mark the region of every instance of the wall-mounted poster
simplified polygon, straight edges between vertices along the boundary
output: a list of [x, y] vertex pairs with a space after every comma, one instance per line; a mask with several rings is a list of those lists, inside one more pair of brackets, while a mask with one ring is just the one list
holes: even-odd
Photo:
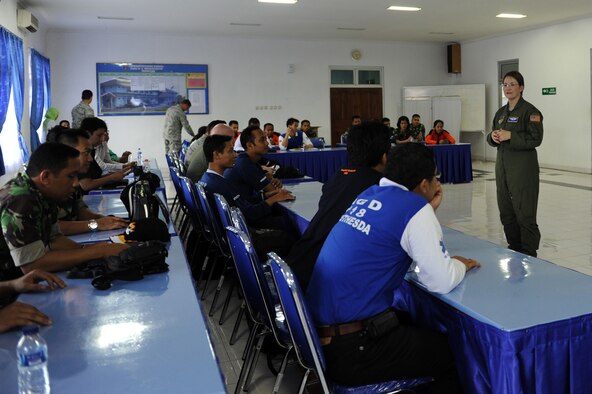
[[109, 63], [97, 63], [97, 104], [99, 116], [116, 115], [162, 115], [171, 106], [186, 98], [190, 100], [192, 104], [189, 110], [189, 114], [209, 114], [208, 87], [208, 65], [172, 64]]

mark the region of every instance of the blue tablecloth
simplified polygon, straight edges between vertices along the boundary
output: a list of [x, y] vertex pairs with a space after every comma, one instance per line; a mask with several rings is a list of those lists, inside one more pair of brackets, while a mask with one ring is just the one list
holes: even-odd
[[268, 153], [264, 156], [271, 160], [277, 161], [282, 166], [292, 166], [300, 170], [301, 172], [319, 182], [326, 182], [334, 173], [347, 164], [347, 151], [343, 148], [328, 148], [326, 149], [297, 151], [296, 150], [272, 153]]
[[462, 183], [471, 182], [473, 178], [472, 173], [471, 144], [459, 143], [461, 144], [439, 145], [426, 145], [434, 151], [437, 166], [441, 174], [440, 179], [442, 183]]
[[[329, 148], [320, 150], [290, 151], [285, 152], [269, 153], [265, 155], [266, 158], [277, 161], [284, 166], [292, 166], [297, 168], [306, 175], [312, 177], [314, 180], [325, 183], [334, 173], [347, 164], [347, 152], [345, 148]], [[451, 145], [426, 145], [433, 150], [438, 168], [441, 174], [440, 179], [442, 183], [462, 183], [471, 182], [473, 178], [472, 173], [471, 145], [462, 143]]]
[[[451, 255], [459, 255], [479, 260], [483, 267], [469, 271], [462, 282], [448, 294], [436, 294], [425, 291], [414, 273], [409, 273], [394, 297], [394, 306], [399, 309], [409, 311], [415, 322], [421, 326], [446, 333], [457, 362], [457, 368], [466, 393], [592, 393], [592, 380], [589, 376], [592, 368], [592, 277], [571, 270], [540, 259], [530, 257], [444, 227], [444, 242]], [[314, 215], [322, 186], [317, 183], [288, 185], [297, 197], [296, 201], [279, 203], [302, 234]]]

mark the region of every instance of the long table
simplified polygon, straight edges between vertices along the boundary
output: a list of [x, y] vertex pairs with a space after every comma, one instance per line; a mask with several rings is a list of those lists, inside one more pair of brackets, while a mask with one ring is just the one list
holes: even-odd
[[[105, 291], [95, 290], [87, 279], [67, 280], [68, 288], [48, 293], [21, 294], [20, 301], [32, 304], [52, 318], [53, 326], [41, 328], [41, 333], [47, 342], [49, 351], [49, 372], [52, 393], [190, 393], [226, 393], [223, 380], [192, 282], [182, 245], [178, 237], [172, 238], [167, 261], [171, 270], [167, 273], [152, 275], [136, 282], [115, 281], [112, 289]], [[16, 393], [18, 376], [15, 348], [20, 335], [19, 330], [0, 334], [0, 393]]]
[[[469, 272], [461, 284], [448, 294], [441, 295], [428, 292], [418, 281], [415, 273], [409, 273], [394, 298], [394, 307], [410, 312], [418, 324], [446, 333], [456, 358], [462, 383], [466, 393], [592, 393], [592, 381], [589, 377], [592, 364], [592, 277], [565, 268], [543, 260], [527, 256], [443, 227], [444, 241], [451, 255], [460, 255], [477, 259], [482, 263], [482, 267]], [[292, 202], [282, 202], [281, 206], [301, 230], [315, 215], [321, 188], [320, 184], [309, 183], [288, 185], [298, 198]]]
[[433, 150], [437, 166], [441, 174], [440, 179], [442, 183], [462, 183], [471, 182], [473, 178], [472, 173], [471, 144], [467, 143], [456, 143], [458, 144], [425, 145]]
[[[348, 161], [346, 148], [341, 147], [337, 148], [318, 149], [308, 150], [295, 150], [271, 153], [267, 153], [265, 157], [278, 162], [283, 166], [292, 166], [297, 168], [306, 175], [311, 177], [315, 180], [324, 183], [337, 171], [341, 168], [346, 165]], [[465, 143], [459, 143], [448, 145], [425, 145], [433, 150], [437, 166], [441, 174], [440, 179], [442, 183], [462, 183], [471, 182], [473, 178], [472, 173], [471, 144]]]
[[326, 182], [334, 173], [347, 164], [347, 150], [344, 148], [336, 148], [316, 149], [306, 150], [296, 150], [273, 152], [268, 153], [264, 156], [268, 159], [276, 161], [282, 166], [291, 166], [296, 168], [306, 175], [311, 177], [315, 180], [321, 182]]

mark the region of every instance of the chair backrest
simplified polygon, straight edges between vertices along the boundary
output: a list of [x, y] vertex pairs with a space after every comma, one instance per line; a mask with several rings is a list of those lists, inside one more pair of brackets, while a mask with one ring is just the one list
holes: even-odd
[[191, 220], [195, 230], [200, 231], [208, 241], [212, 241], [214, 235], [211, 229], [201, 206], [199, 205], [198, 200], [193, 187], [193, 182], [188, 178], [183, 176], [179, 176], [179, 180], [181, 187], [181, 203], [185, 205], [188, 214]]
[[321, 149], [325, 147], [325, 141], [323, 137], [318, 137], [320, 138], [310, 138], [311, 142], [315, 148], [319, 148]]
[[222, 227], [225, 228], [229, 226], [234, 226], [232, 222], [230, 207], [229, 205], [223, 196], [217, 193], [213, 193], [213, 197], [217, 210]]
[[[170, 176], [171, 174], [171, 180], [175, 189], [178, 198], [182, 199], [182, 193], [180, 181], [179, 177], [180, 175], [179, 171], [178, 171], [174, 165], [170, 165], [172, 166], [169, 166]], [[168, 159], [169, 155], [167, 155]]]
[[323, 354], [315, 326], [306, 306], [302, 292], [289, 266], [278, 256], [272, 252], [268, 254], [271, 269], [292, 341], [294, 345], [299, 362], [304, 368], [316, 370], [318, 376], [325, 393], [329, 392], [327, 382], [324, 375], [325, 363]]
[[249, 236], [242, 231], [229, 225], [226, 229], [227, 235], [236, 270], [243, 293], [252, 316], [271, 330], [279, 343], [287, 346], [291, 342], [289, 338], [287, 329], [285, 325], [283, 313], [280, 308], [275, 307], [280, 305], [276, 297], [274, 297], [270, 289], [270, 285], [264, 272], [263, 267], [255, 251]]
[[198, 199], [198, 202], [204, 213], [205, 218], [211, 229], [216, 243], [221, 253], [228, 256], [229, 246], [219, 219], [212, 209], [206, 192], [204, 188], [201, 184], [197, 183], [193, 185]]
[[232, 225], [237, 228], [248, 234], [249, 234], [249, 229], [244, 216], [241, 210], [237, 207], [231, 207], [231, 217]]

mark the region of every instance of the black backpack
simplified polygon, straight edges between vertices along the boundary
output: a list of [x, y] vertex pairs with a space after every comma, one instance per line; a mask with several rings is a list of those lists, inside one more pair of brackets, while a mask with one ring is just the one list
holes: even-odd
[[160, 183], [158, 176], [148, 172], [140, 175], [138, 179], [125, 187], [121, 193], [120, 197], [129, 214], [129, 220], [134, 221], [150, 218], [158, 218], [160, 210], [168, 224], [170, 220], [168, 210], [165, 204], [155, 192]]

